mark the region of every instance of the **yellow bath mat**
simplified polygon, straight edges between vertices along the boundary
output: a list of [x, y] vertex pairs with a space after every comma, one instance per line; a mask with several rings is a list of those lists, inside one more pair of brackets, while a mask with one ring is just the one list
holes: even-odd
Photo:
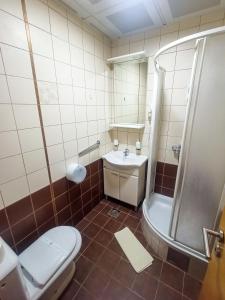
[[116, 238], [122, 249], [126, 255], [131, 264], [137, 273], [139, 273], [152, 264], [153, 260], [152, 256], [147, 252], [147, 251], [137, 239], [127, 226], [123, 230], [119, 231], [114, 234]]

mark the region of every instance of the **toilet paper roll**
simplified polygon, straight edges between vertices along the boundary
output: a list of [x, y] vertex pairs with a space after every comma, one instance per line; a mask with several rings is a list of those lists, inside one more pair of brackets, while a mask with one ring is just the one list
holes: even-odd
[[87, 172], [86, 168], [83, 166], [79, 164], [72, 164], [68, 167], [67, 172], [67, 174], [66, 175], [67, 179], [78, 184], [79, 183], [81, 183], [85, 179]]

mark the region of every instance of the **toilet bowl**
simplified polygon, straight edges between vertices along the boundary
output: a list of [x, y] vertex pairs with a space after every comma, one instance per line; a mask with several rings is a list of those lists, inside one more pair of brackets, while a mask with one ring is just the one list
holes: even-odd
[[0, 236], [0, 300], [18, 300], [33, 300], [37, 299], [50, 300], [54, 300], [58, 298], [73, 277], [75, 270], [75, 266], [74, 259], [80, 250], [82, 242], [80, 233], [76, 228], [69, 226], [59, 226], [49, 230], [40, 237], [18, 256], [14, 252]]

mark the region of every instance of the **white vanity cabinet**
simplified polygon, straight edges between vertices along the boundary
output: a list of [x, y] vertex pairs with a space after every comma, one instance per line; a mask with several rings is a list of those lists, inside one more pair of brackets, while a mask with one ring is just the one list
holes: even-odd
[[146, 161], [142, 166], [133, 168], [125, 169], [116, 167], [104, 160], [104, 192], [106, 196], [109, 196], [129, 204], [137, 207], [140, 201], [144, 199], [145, 191], [145, 183], [146, 165]]

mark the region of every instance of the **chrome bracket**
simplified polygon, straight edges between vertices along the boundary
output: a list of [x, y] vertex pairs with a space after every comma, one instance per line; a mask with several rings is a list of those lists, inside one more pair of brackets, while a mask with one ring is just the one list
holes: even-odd
[[208, 235], [209, 235], [213, 236], [217, 238], [219, 243], [224, 243], [224, 231], [220, 229], [218, 232], [213, 230], [208, 229], [204, 227], [203, 228], [203, 232], [204, 242], [206, 254], [206, 258], [209, 259], [211, 258], [211, 255], [209, 247]]

